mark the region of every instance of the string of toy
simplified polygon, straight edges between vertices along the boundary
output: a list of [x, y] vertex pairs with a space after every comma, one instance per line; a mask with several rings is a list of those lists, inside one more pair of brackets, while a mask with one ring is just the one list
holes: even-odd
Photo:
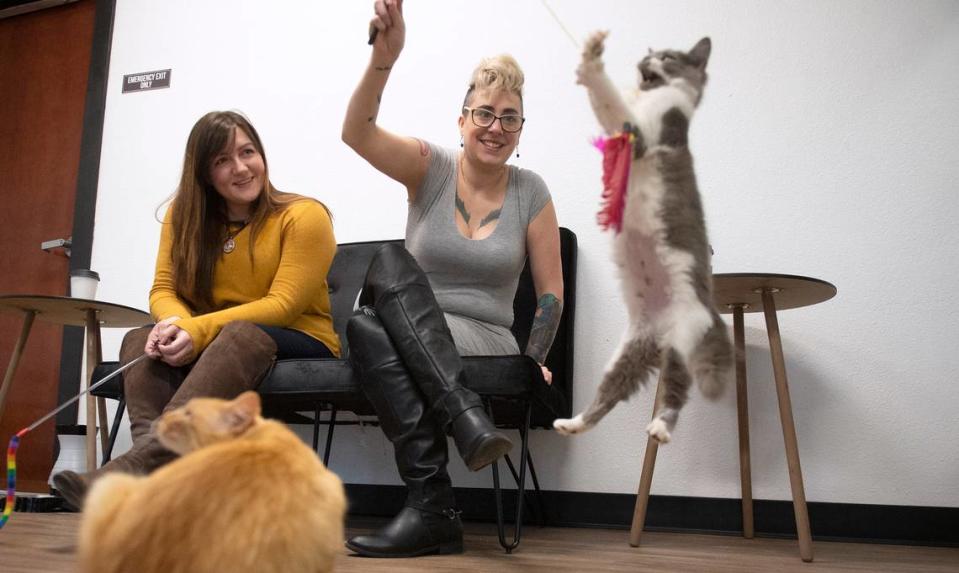
[[[95, 389], [137, 363], [148, 357], [144, 354], [106, 376], [63, 404], [12, 436], [9, 442], [7, 452], [7, 488], [5, 505], [3, 513], [0, 517], [0, 530], [5, 525], [13, 511], [16, 500], [16, 453], [22, 437], [42, 424], [76, 401], [85, 394]], [[88, 419], [87, 423], [96, 423]]]
[[573, 35], [562, 22], [546, 1], [547, 0], [541, 0], [541, 2], [545, 8], [550, 14], [555, 21], [564, 32], [571, 41], [576, 48], [579, 49], [580, 45]]
[[[598, 137], [593, 140], [593, 144], [603, 155], [603, 180], [604, 186], [600, 211], [597, 215], [597, 222], [603, 230], [613, 229], [617, 233], [621, 230], [626, 198], [626, 192], [633, 146], [635, 142], [635, 135], [627, 132], [622, 132], [606, 137]], [[579, 48], [579, 44], [574, 37], [545, 0], [540, 0], [544, 7], [575, 46]]]

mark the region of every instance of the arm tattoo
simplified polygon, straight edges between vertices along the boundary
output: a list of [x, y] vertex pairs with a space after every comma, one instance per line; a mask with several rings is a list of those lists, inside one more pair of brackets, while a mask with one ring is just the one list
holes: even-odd
[[379, 105], [381, 101], [382, 94], [377, 94], [376, 98], [377, 102], [376, 108], [373, 113], [373, 114], [368, 117], [368, 123], [374, 123], [376, 119], [378, 113]]
[[458, 212], [460, 213], [464, 220], [464, 222], [468, 224], [471, 216], [466, 207], [465, 204], [457, 193], [455, 197], [455, 205]]
[[428, 145], [424, 141], [420, 139], [416, 139], [419, 145], [420, 155], [423, 157], [427, 157], [430, 151]]
[[545, 293], [538, 299], [537, 310], [534, 316], [530, 335], [525, 354], [533, 358], [538, 364], [543, 364], [545, 360], [558, 328], [562, 314], [562, 301], [551, 293]]

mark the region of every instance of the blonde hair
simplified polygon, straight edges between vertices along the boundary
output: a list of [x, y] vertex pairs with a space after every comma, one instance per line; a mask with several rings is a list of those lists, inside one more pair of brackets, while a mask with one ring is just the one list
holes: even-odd
[[522, 103], [523, 96], [524, 74], [518, 63], [511, 55], [504, 54], [483, 59], [473, 72], [463, 105], [467, 106], [473, 93], [478, 90], [504, 91], [517, 95]]

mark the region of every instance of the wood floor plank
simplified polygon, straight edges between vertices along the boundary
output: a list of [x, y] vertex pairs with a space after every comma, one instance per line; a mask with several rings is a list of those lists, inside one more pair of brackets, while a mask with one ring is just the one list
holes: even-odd
[[[345, 549], [337, 562], [337, 571], [343, 573], [421, 573], [425, 571], [519, 573], [549, 572], [554, 573], [620, 573], [653, 570], [658, 572], [763, 573], [875, 572], [904, 573], [959, 573], [959, 548], [945, 548], [845, 543], [818, 541], [814, 543], [815, 561], [809, 564], [800, 562], [796, 540], [760, 538], [749, 540], [734, 536], [651, 532], [644, 533], [641, 548], [628, 546], [628, 532], [596, 529], [526, 527], [522, 543], [514, 554], [508, 555], [500, 548], [493, 525], [469, 523], [466, 527], [466, 553], [458, 556], [435, 556], [412, 559], [368, 559], [350, 556]], [[16, 513], [0, 533], [0, 569], [5, 573], [65, 573], [74, 571], [75, 543], [79, 515]], [[351, 520], [348, 534], [365, 533], [379, 523], [366, 520]]]

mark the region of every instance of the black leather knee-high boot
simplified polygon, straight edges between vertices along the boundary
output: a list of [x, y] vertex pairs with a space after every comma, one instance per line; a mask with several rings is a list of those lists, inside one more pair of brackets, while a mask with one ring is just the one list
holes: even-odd
[[461, 360], [445, 319], [424, 273], [407, 250], [397, 244], [388, 244], [380, 249], [374, 257], [367, 275], [362, 301], [372, 305], [417, 385], [443, 429], [451, 433], [459, 452], [469, 469], [475, 471], [488, 465], [509, 451], [513, 445], [504, 433], [496, 429], [484, 411], [480, 398], [464, 385], [465, 377]]
[[437, 553], [462, 553], [462, 526], [457, 513], [450, 479], [446, 469], [448, 459], [446, 437], [439, 425], [429, 413], [424, 399], [397, 353], [390, 338], [372, 309], [365, 307], [348, 322], [347, 335], [350, 345], [350, 360], [361, 380], [364, 391], [376, 409], [382, 429], [393, 444], [398, 471], [408, 488], [408, 496], [404, 509], [386, 526], [373, 534], [357, 536], [347, 541], [347, 547], [364, 556], [377, 557], [408, 557]]

